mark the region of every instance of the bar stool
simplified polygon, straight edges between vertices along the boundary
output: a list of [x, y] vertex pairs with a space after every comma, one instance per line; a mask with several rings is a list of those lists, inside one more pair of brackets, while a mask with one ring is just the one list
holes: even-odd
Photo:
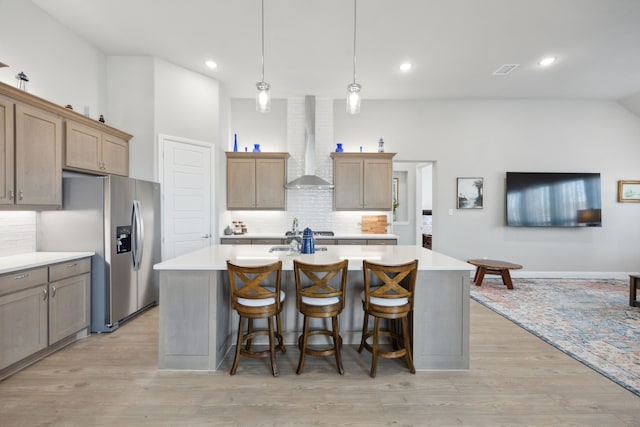
[[[376, 375], [378, 357], [391, 358], [404, 357], [408, 368], [411, 373], [415, 373], [415, 369], [412, 359], [410, 335], [408, 324], [408, 315], [413, 310], [415, 285], [417, 274], [418, 260], [399, 265], [386, 265], [369, 262], [364, 259], [363, 263], [364, 281], [364, 290], [361, 294], [364, 312], [364, 319], [361, 342], [357, 352], [365, 348], [372, 353], [372, 361], [370, 375], [373, 379]], [[380, 330], [380, 319], [387, 319], [391, 321], [400, 319], [402, 326], [401, 334], [391, 330]], [[380, 351], [380, 336], [388, 336], [397, 347], [391, 351]], [[374, 317], [374, 327], [372, 331], [368, 331], [368, 319], [370, 315]], [[367, 342], [368, 337], [373, 337], [373, 345]]]
[[[294, 259], [294, 271], [296, 287], [296, 304], [299, 311], [304, 316], [303, 325], [303, 331], [298, 340], [300, 355], [297, 374], [302, 374], [306, 355], [319, 356], [335, 355], [337, 369], [340, 374], [344, 374], [340, 351], [342, 340], [339, 334], [338, 315], [344, 310], [348, 259], [340, 262], [328, 264], [309, 264]], [[319, 349], [308, 346], [308, 338], [315, 335], [331, 336], [333, 341], [333, 347]], [[325, 329], [309, 330], [309, 324], [310, 318], [331, 319], [331, 330]]]
[[[275, 337], [279, 340], [278, 347], [283, 353], [286, 351], [283, 343], [281, 319], [282, 302], [285, 298], [285, 293], [281, 289], [281, 282], [282, 262], [278, 261], [274, 263], [260, 266], [239, 266], [227, 261], [227, 267], [231, 293], [231, 306], [240, 316], [239, 321], [235, 356], [230, 375], [235, 375], [241, 355], [254, 358], [258, 358], [270, 356], [273, 376], [278, 376], [278, 370], [275, 357]], [[251, 351], [251, 342], [255, 337], [266, 334], [269, 338], [269, 349], [262, 351]], [[267, 318], [268, 330], [253, 330], [253, 319]], [[248, 331], [244, 335], [243, 328], [243, 321], [246, 317], [248, 325]], [[274, 333], [273, 319], [276, 318], [276, 330]], [[246, 345], [243, 349], [243, 344], [246, 340]]]

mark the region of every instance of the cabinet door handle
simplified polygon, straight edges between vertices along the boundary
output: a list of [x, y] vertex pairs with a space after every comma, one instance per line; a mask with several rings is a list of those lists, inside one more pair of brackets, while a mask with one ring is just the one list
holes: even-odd
[[48, 292], [46, 288], [43, 288], [43, 300], [46, 300], [47, 298]]
[[56, 287], [52, 285], [51, 288], [51, 296], [52, 298], [55, 297], [56, 291]]
[[76, 263], [71, 263], [66, 265], [68, 266], [66, 267], [70, 268], [74, 267], [78, 264]]
[[210, 235], [208, 234], [206, 234], [201, 237], [203, 238], [210, 238]]
[[20, 275], [14, 276], [14, 280], [18, 280], [29, 277], [29, 273], [25, 273]]
[[22, 190], [20, 190], [19, 193], [19, 200], [23, 200], [24, 194]]
[[13, 200], [15, 196], [15, 192], [14, 190], [10, 190], [9, 193], [9, 197], [10, 201], [12, 198]]

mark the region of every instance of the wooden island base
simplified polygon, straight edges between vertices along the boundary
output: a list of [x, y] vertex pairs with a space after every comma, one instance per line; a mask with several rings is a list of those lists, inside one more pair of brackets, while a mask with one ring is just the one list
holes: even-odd
[[293, 259], [300, 259], [309, 263], [325, 264], [348, 258], [346, 307], [340, 315], [340, 331], [345, 344], [359, 344], [364, 315], [359, 293], [363, 290], [362, 260], [366, 259], [385, 264], [399, 264], [415, 259], [419, 260], [413, 316], [413, 357], [416, 370], [445, 369], [469, 369], [469, 275], [473, 267], [462, 261], [416, 246], [362, 246], [358, 245], [328, 246], [328, 250], [308, 255], [269, 252], [269, 245], [216, 245], [158, 264], [154, 268], [160, 271], [159, 369], [217, 370], [234, 342], [237, 320], [229, 307], [229, 286], [226, 268], [226, 259], [240, 265], [253, 265], [271, 263], [278, 259], [283, 261], [282, 289], [286, 294], [282, 312], [283, 336], [287, 345], [295, 345], [302, 329], [302, 317], [296, 308], [295, 285], [293, 274]]

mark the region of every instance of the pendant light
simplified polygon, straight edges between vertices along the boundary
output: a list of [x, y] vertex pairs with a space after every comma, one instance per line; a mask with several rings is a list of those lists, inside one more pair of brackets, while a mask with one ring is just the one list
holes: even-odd
[[361, 89], [361, 85], [356, 83], [356, 4], [357, 0], [354, 0], [354, 36], [353, 38], [354, 42], [353, 47], [353, 82], [347, 86], [347, 91], [346, 110], [348, 114], [356, 114], [360, 112], [361, 101], [361, 97], [360, 93]]
[[256, 96], [256, 110], [262, 113], [266, 113], [270, 111], [271, 104], [270, 89], [270, 84], [264, 81], [264, 0], [262, 0], [262, 80], [256, 84], [257, 91]]

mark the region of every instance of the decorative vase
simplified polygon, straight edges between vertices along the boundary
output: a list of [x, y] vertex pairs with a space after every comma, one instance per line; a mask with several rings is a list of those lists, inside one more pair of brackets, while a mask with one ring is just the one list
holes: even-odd
[[260, 144], [254, 144], [253, 152], [261, 152], [260, 148]]
[[233, 151], [236, 152], [238, 151], [237, 140], [237, 134], [234, 134], [234, 140]]
[[341, 143], [337, 143], [337, 146], [335, 151], [338, 152], [342, 152], [344, 151], [342, 146], [343, 144]]

